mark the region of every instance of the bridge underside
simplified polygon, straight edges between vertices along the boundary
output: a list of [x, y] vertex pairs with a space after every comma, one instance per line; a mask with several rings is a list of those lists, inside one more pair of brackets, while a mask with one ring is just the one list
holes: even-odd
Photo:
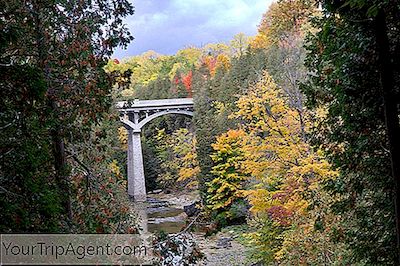
[[146, 201], [146, 193], [144, 169], [140, 133], [141, 135], [141, 129], [149, 122], [157, 117], [168, 114], [180, 114], [189, 116], [193, 116], [193, 98], [183, 98], [181, 99], [146, 100], [140, 101], [139, 100], [118, 102], [117, 107], [120, 113], [120, 120], [124, 125], [128, 132], [127, 170], [128, 178], [128, 195], [132, 196], [135, 201]]

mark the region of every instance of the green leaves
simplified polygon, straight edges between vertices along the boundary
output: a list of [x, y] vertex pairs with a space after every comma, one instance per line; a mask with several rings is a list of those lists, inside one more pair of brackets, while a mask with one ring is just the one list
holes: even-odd
[[[339, 198], [332, 209], [343, 216], [343, 237], [349, 249], [349, 256], [353, 260], [370, 264], [392, 265], [396, 260], [394, 229], [394, 218], [392, 194], [393, 180], [390, 173], [390, 161], [388, 156], [383, 107], [375, 41], [374, 23], [372, 17], [382, 8], [389, 10], [396, 9], [395, 4], [384, 1], [347, 1], [339, 8], [330, 1], [325, 1], [325, 15], [315, 22], [315, 26], [323, 30], [310, 37], [306, 62], [308, 69], [315, 74], [309, 76], [311, 81], [302, 88], [308, 99], [309, 106], [328, 109], [327, 117], [314, 126], [315, 146], [324, 148], [331, 161], [340, 171], [340, 177], [327, 183], [327, 188]], [[386, 17], [393, 51], [397, 50], [398, 19], [389, 12]]]
[[176, 130], [169, 135], [166, 134], [165, 129], [157, 130], [156, 141], [156, 155], [160, 162], [160, 168], [157, 180], [159, 184], [164, 188], [170, 188], [174, 187], [179, 188], [197, 188], [197, 176], [199, 172], [196, 150], [195, 151], [196, 140], [193, 134], [186, 128]]
[[67, 162], [65, 149], [88, 140], [92, 124], [100, 121], [112, 103], [110, 96], [112, 81], [102, 68], [116, 46], [125, 45], [132, 39], [125, 26], [121, 22], [121, 18], [133, 13], [133, 6], [126, 0], [109, 1], [105, 0], [93, 1], [1, 1], [0, 44], [0, 84], [2, 88], [0, 97], [1, 113], [0, 149], [1, 153], [0, 174], [0, 185], [6, 193], [0, 200], [2, 207], [0, 232], [58, 232], [70, 230], [67, 226], [68, 219], [70, 198], [74, 196], [69, 194], [70, 185], [71, 162]]

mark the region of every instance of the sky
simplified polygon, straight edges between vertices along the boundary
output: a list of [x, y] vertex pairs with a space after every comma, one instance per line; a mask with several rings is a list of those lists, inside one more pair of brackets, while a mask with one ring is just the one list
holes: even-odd
[[153, 50], [162, 54], [175, 54], [178, 50], [191, 45], [197, 46], [201, 46], [208, 43], [227, 42], [236, 34], [241, 32], [251, 36], [256, 34], [257, 30], [257, 25], [260, 23], [262, 15], [267, 9], [273, 0], [134, 0], [135, 14], [125, 19], [125, 21], [135, 39], [130, 44], [125, 51], [119, 48], [114, 52], [114, 57], [120, 59], [125, 57], [137, 55], [149, 50]]

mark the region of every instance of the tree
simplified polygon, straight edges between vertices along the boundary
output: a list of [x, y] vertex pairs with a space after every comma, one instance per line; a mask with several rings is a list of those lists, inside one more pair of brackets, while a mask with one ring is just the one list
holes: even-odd
[[215, 177], [207, 185], [207, 206], [212, 213], [216, 216], [216, 220], [222, 225], [237, 218], [232, 208], [234, 204], [244, 200], [243, 194], [244, 184], [247, 179], [247, 175], [243, 173], [241, 164], [244, 159], [244, 154], [241, 148], [241, 141], [244, 136], [244, 132], [240, 130], [231, 130], [217, 137], [216, 143], [212, 144], [214, 151], [211, 157], [215, 165], [212, 168], [211, 174]]
[[199, 172], [199, 168], [195, 149], [196, 145], [196, 141], [193, 134], [186, 128], [176, 129], [171, 135], [167, 135], [165, 129], [159, 129], [156, 136], [156, 140], [157, 156], [160, 161], [160, 173], [158, 176], [158, 183], [164, 188], [193, 188], [197, 187], [197, 176]]
[[181, 75], [182, 82], [184, 85], [187, 92], [188, 97], [191, 98], [192, 96], [192, 75], [193, 77], [192, 71], [190, 71], [185, 75]]
[[239, 57], [243, 56], [247, 49], [249, 42], [249, 38], [243, 33], [238, 33], [240, 34], [236, 34], [230, 42], [230, 46], [231, 46], [233, 56], [235, 56]]
[[261, 35], [267, 36], [268, 40], [274, 42], [278, 42], [294, 33], [295, 32], [299, 32], [309, 18], [315, 11], [316, 1], [310, 0], [282, 0], [272, 4], [268, 10], [263, 16], [261, 23], [258, 30]]
[[126, 193], [127, 182], [125, 166], [126, 164], [126, 149], [123, 148], [124, 144], [120, 142], [117, 128], [120, 124], [119, 115], [116, 110], [111, 109], [104, 119], [100, 120], [97, 125], [92, 126], [90, 134], [88, 138], [76, 143], [69, 143], [68, 148], [68, 162], [71, 168], [70, 176], [71, 184], [71, 204], [73, 212], [72, 227], [72, 232], [77, 233], [137, 233], [138, 229], [135, 224], [135, 218], [131, 212], [129, 199]]
[[[0, 13], [1, 19], [0, 63], [1, 83], [3, 87], [1, 99], [4, 117], [2, 121], [8, 130], [3, 132], [1, 150], [7, 152], [2, 161], [1, 173], [5, 178], [0, 181], [9, 195], [1, 201], [8, 211], [3, 211], [1, 221], [10, 221], [1, 230], [36, 231], [56, 231], [60, 226], [64, 230], [69, 230], [64, 222], [72, 219], [70, 180], [70, 165], [65, 154], [71, 144], [86, 138], [93, 123], [100, 120], [111, 104], [110, 93], [113, 79], [102, 70], [117, 45], [126, 45], [132, 38], [122, 23], [122, 18], [133, 13], [133, 6], [124, 0], [87, 2], [39, 1], [2, 1]], [[42, 202], [48, 202], [50, 213], [43, 212]], [[36, 197], [39, 188], [44, 188], [42, 196]], [[20, 194], [19, 200], [15, 202], [14, 194]], [[17, 216], [11, 212], [11, 206], [16, 210]], [[21, 222], [12, 223], [16, 219]]]
[[198, 63], [202, 53], [201, 49], [196, 47], [188, 47], [178, 51], [176, 55], [179, 57], [182, 57], [186, 59], [190, 67], [191, 66], [197, 66]]
[[255, 50], [249, 49], [240, 57], [230, 58], [224, 53], [220, 53], [216, 58], [211, 56], [205, 57], [213, 60], [212, 63], [203, 59], [203, 65], [193, 72], [193, 87], [195, 107], [195, 112], [194, 119], [196, 128], [197, 150], [197, 156], [201, 170], [199, 176], [199, 187], [202, 192], [203, 200], [206, 201], [207, 188], [204, 184], [211, 181], [213, 178], [211, 171], [214, 164], [209, 155], [214, 151], [211, 144], [215, 142], [217, 136], [229, 130], [237, 128], [237, 122], [227, 117], [234, 111], [235, 107], [234, 103], [238, 96], [245, 91], [249, 85], [257, 81], [260, 73], [266, 66], [265, 54], [263, 50]]
[[343, 197], [332, 207], [344, 217], [344, 231], [343, 238], [352, 252], [351, 256], [356, 261], [362, 261], [368, 264], [393, 265], [398, 264], [400, 252], [396, 248], [396, 221], [399, 217], [394, 208], [398, 202], [397, 179], [398, 143], [393, 134], [399, 129], [398, 108], [394, 106], [400, 102], [398, 96], [399, 80], [395, 78], [398, 73], [399, 48], [398, 43], [399, 29], [398, 25], [399, 9], [395, 2], [368, 1], [323, 1], [324, 16], [313, 24], [320, 30], [309, 39], [307, 65], [310, 72], [310, 81], [304, 88], [310, 107], [325, 107], [328, 111], [327, 118], [316, 127], [316, 145], [322, 145], [334, 166], [340, 168], [340, 177], [330, 184], [330, 189]]
[[[241, 149], [243, 154], [242, 172], [250, 176], [249, 181], [251, 185], [244, 193], [247, 197], [251, 206], [252, 219], [251, 223], [256, 230], [248, 235], [252, 243], [258, 243], [253, 246], [255, 258], [261, 260], [265, 263], [274, 261], [281, 262], [285, 260], [290, 265], [303, 264], [306, 259], [312, 264], [327, 260], [325, 256], [333, 257], [338, 255], [334, 245], [328, 237], [335, 227], [325, 226], [334, 216], [325, 211], [330, 196], [324, 195], [321, 184], [336, 177], [336, 173], [325, 159], [321, 150], [312, 148], [306, 137], [311, 125], [313, 114], [308, 112], [300, 114], [295, 107], [291, 106], [289, 98], [282, 89], [278, 88], [268, 73], [264, 72], [263, 78], [255, 85], [250, 87], [247, 93], [239, 98], [236, 104], [238, 109], [233, 116], [242, 121], [240, 128], [246, 133], [242, 137], [243, 145]], [[294, 248], [303, 245], [308, 239], [315, 237], [313, 241], [303, 248], [302, 252], [310, 257], [295, 256]], [[322, 225], [319, 232], [314, 230], [314, 224]], [[329, 245], [333, 254], [327, 255]], [[299, 229], [308, 234], [304, 235], [299, 234]]]
[[215, 141], [216, 132], [214, 116], [214, 110], [212, 106], [212, 98], [210, 98], [210, 94], [207, 82], [209, 77], [205, 65], [200, 70], [194, 73], [193, 79], [193, 83], [196, 93], [194, 96], [194, 106], [195, 112], [193, 117], [197, 142], [196, 152], [200, 168], [200, 172], [198, 176], [199, 191], [203, 202], [206, 202], [207, 188], [206, 183], [212, 180], [211, 169], [213, 165], [210, 155], [212, 151], [211, 143]]

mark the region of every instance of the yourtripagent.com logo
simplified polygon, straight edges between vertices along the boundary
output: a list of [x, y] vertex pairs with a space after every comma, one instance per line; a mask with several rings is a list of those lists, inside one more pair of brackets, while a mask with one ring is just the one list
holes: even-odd
[[3, 234], [1, 237], [1, 256], [0, 260], [1, 264], [55, 264], [86, 265], [106, 265], [113, 264], [138, 265], [145, 264], [153, 259], [151, 250], [138, 235], [128, 235], [86, 234], [79, 235], [69, 234]]

